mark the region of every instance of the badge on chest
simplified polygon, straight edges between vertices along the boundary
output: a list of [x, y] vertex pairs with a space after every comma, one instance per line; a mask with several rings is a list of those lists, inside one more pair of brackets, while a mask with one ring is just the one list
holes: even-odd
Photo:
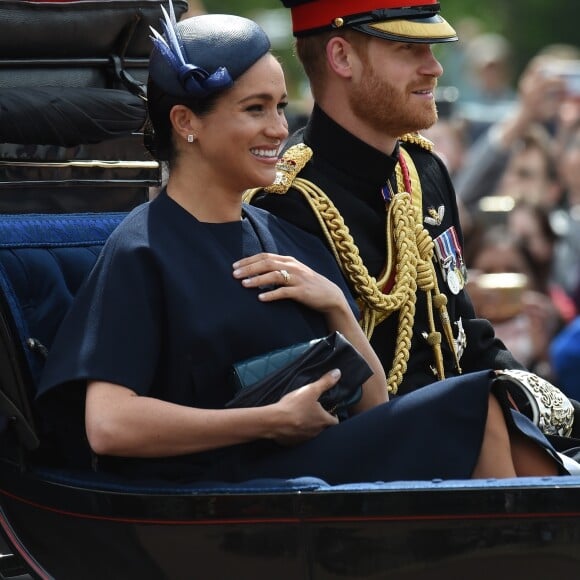
[[444, 232], [434, 240], [436, 253], [443, 277], [451, 292], [456, 295], [464, 288], [467, 278], [467, 273], [465, 264], [462, 255], [462, 251], [455, 228], [451, 226]]

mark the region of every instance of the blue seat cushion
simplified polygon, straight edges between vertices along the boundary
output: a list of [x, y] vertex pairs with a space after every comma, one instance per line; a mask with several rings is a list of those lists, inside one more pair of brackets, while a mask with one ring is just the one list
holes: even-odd
[[0, 288], [13, 321], [15, 331], [24, 351], [35, 384], [42, 369], [45, 352], [51, 345], [57, 330], [75, 294], [95, 262], [105, 241], [126, 214], [118, 213], [0, 215]]

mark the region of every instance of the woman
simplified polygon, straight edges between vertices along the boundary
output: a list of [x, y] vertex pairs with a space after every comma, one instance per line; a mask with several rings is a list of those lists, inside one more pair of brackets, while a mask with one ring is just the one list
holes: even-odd
[[[269, 39], [255, 23], [240, 17], [206, 14], [176, 23], [168, 18], [163, 39], [157, 34], [149, 68], [148, 103], [158, 157], [169, 162], [168, 185], [155, 199], [132, 212], [111, 237], [61, 329], [50, 354], [38, 399], [47, 419], [56, 407], [60, 412], [46, 426], [71, 465], [88, 464], [89, 447], [102, 469], [131, 476], [177, 480], [215, 479], [233, 481], [263, 477], [318, 476], [332, 483], [375, 480], [509, 476], [563, 471], [542, 435], [520, 415], [531, 438], [514, 428], [510, 434], [498, 401], [489, 394], [494, 375], [489, 372], [449, 381], [386, 404], [385, 376], [345, 297], [346, 287], [331, 255], [315, 238], [259, 209], [241, 205], [245, 188], [268, 185], [276, 178], [276, 159], [287, 132], [284, 110], [287, 98], [282, 69], [269, 50]], [[332, 371], [266, 407], [243, 409], [223, 409], [233, 394], [227, 377], [234, 362], [327, 334], [335, 329], [343, 333], [367, 359], [375, 374], [363, 386], [363, 394], [350, 419], [340, 422], [316, 401], [338, 381], [340, 370]], [[416, 460], [427, 439], [442, 438], [426, 457]]]

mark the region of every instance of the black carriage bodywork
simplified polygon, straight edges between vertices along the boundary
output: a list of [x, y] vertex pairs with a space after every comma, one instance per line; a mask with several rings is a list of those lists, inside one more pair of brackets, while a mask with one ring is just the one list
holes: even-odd
[[[160, 185], [160, 170], [143, 149], [143, 128], [136, 114], [136, 125], [110, 139], [89, 138], [77, 143], [34, 140], [22, 125], [17, 137], [0, 123], [0, 578], [113, 579], [269, 578], [286, 579], [455, 579], [576, 577], [580, 574], [580, 477], [477, 481], [368, 483], [333, 487], [314, 479], [257, 481], [234, 485], [212, 482], [172, 487], [146, 481], [136, 485], [98, 473], [82, 473], [43, 467], [34, 458], [39, 442], [32, 402], [43, 358], [69, 302], [113, 228], [133, 206], [146, 200], [150, 187]], [[111, 102], [118, 107], [119, 90], [138, 96], [144, 82], [149, 48], [147, 25], [157, 25], [159, 0], [86, 0], [50, 3], [0, 0], [0, 48], [4, 57], [0, 67], [0, 102], [3, 90], [67, 87], [74, 103], [76, 88], [110, 91]], [[186, 9], [185, 1], [174, 1], [179, 14]]]
[[328, 579], [463, 579], [512, 578], [576, 577], [580, 566], [578, 479], [496, 482], [429, 482], [330, 487], [314, 481], [254, 482], [243, 485], [171, 489], [164, 487], [127, 487], [112, 482], [96, 484], [67, 473], [18, 473], [3, 466], [2, 473], [0, 526], [15, 554], [0, 570], [9, 579], [25, 570], [34, 577], [72, 579], [80, 578], [145, 579], [233, 578]]

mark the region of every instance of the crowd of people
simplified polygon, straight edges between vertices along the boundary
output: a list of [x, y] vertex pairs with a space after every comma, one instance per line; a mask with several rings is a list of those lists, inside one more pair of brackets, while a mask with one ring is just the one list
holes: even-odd
[[[513, 49], [507, 39], [497, 34], [479, 33], [465, 39], [463, 68], [440, 81], [459, 84], [453, 104], [444, 103], [445, 115], [423, 133], [434, 142], [435, 148], [448, 167], [461, 208], [466, 258], [470, 272], [470, 290], [476, 309], [492, 320], [497, 334], [528, 368], [558, 385], [572, 398], [580, 396], [580, 382], [571, 377], [580, 366], [577, 349], [569, 348], [568, 338], [580, 311], [580, 114], [580, 73], [580, 47], [568, 45], [548, 45], [531, 59], [519, 77], [514, 79]], [[506, 320], [499, 311], [495, 315], [490, 305], [515, 293], [503, 285], [509, 278], [494, 276], [497, 286], [491, 296], [488, 277], [480, 279], [486, 286], [485, 293], [476, 284], [481, 273], [526, 273], [527, 281], [518, 299], [519, 308], [511, 309], [512, 315]]]

